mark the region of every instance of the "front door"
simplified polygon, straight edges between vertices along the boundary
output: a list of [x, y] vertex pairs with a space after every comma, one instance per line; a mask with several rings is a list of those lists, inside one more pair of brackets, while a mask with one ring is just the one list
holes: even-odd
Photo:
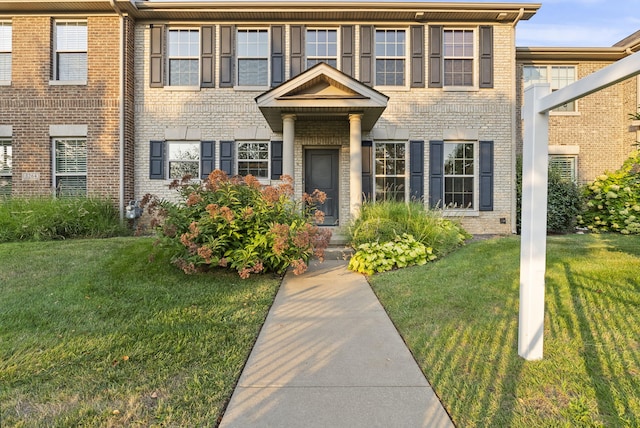
[[316, 207], [325, 213], [325, 217], [324, 225], [337, 225], [339, 216], [339, 196], [338, 192], [339, 188], [338, 180], [339, 174], [339, 149], [307, 149], [305, 152], [305, 192], [310, 194], [316, 189], [320, 190], [326, 193], [327, 197], [325, 203]]

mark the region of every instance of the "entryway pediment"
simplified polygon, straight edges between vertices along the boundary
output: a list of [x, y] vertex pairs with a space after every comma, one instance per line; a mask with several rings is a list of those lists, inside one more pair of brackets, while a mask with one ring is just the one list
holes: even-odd
[[282, 114], [292, 114], [309, 119], [321, 119], [329, 115], [346, 117], [350, 114], [359, 113], [363, 115], [362, 124], [363, 130], [370, 130], [375, 124], [387, 105], [388, 97], [372, 88], [326, 64], [321, 63], [280, 85], [256, 97], [256, 103], [274, 132], [282, 132]]

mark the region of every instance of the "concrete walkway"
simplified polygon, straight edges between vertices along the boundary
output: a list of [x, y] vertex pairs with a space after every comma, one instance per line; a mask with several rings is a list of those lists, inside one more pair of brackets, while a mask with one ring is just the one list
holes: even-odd
[[288, 271], [221, 422], [220, 428], [243, 427], [305, 427], [350, 427], [453, 427], [452, 422], [420, 370], [412, 356], [363, 276], [346, 270], [347, 261], [329, 260], [322, 263], [312, 259], [310, 269], [299, 277]]

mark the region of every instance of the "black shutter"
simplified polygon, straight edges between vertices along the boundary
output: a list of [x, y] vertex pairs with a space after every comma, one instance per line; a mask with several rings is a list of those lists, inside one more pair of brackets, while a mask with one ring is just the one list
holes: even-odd
[[479, 154], [479, 211], [493, 211], [493, 198], [494, 180], [493, 176], [494, 152], [494, 141], [480, 141]]
[[430, 26], [429, 31], [429, 87], [440, 88], [443, 86], [442, 73], [442, 38], [443, 26]]
[[444, 164], [444, 145], [443, 141], [430, 141], [429, 158], [429, 206], [432, 208], [438, 207], [443, 209], [444, 203], [444, 172], [443, 168]]
[[229, 176], [233, 176], [234, 156], [234, 141], [220, 141], [220, 169], [225, 172]]
[[163, 54], [164, 48], [164, 35], [165, 31], [163, 25], [150, 25], [150, 42], [151, 46], [150, 51], [150, 87], [164, 87], [164, 76], [163, 78], [164, 68]]
[[480, 26], [480, 42], [479, 87], [482, 88], [493, 88], [493, 26]]
[[215, 87], [214, 76], [214, 60], [215, 48], [214, 37], [215, 32], [213, 26], [201, 26], [201, 87]]
[[425, 88], [425, 80], [424, 73], [425, 69], [424, 54], [424, 26], [411, 26], [411, 87], [420, 88]]
[[374, 187], [373, 184], [373, 152], [372, 141], [362, 141], [362, 192], [364, 201], [372, 201], [376, 198], [373, 192]]
[[424, 141], [415, 140], [410, 142], [410, 180], [409, 185], [410, 195], [410, 199], [420, 201], [424, 198]]
[[354, 77], [354, 26], [350, 25], [341, 26], [341, 41], [342, 47], [341, 51], [342, 57], [341, 67], [342, 67], [341, 71], [349, 76]]
[[271, 26], [271, 86], [276, 87], [284, 82], [285, 70], [284, 55], [285, 43], [284, 26], [278, 25], [280, 26]]
[[374, 26], [361, 26], [361, 37], [360, 66], [360, 81], [366, 85], [373, 86], [374, 82], [374, 57], [373, 53], [374, 39]]
[[234, 87], [234, 44], [235, 39], [234, 34], [235, 30], [234, 26], [224, 25], [220, 27], [220, 80], [219, 87]]
[[200, 164], [201, 179], [206, 179], [209, 175], [215, 168], [215, 141], [201, 141], [200, 160], [201, 166]]
[[304, 63], [304, 49], [305, 45], [304, 43], [305, 27], [300, 25], [292, 25], [290, 28], [290, 76], [294, 77], [298, 75], [307, 68]]
[[164, 169], [165, 165], [165, 141], [150, 141], [150, 179], [165, 179]]
[[271, 180], [280, 180], [283, 173], [283, 141], [271, 141]]

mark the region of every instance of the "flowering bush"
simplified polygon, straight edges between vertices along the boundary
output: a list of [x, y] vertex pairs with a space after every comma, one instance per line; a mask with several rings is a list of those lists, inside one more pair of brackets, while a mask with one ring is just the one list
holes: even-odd
[[587, 199], [586, 210], [578, 219], [578, 224], [585, 227], [594, 232], [605, 231], [611, 231], [626, 234], [640, 234], [640, 150], [624, 162], [622, 168], [613, 173], [609, 173], [598, 176], [594, 182], [585, 187], [585, 195]]
[[275, 186], [262, 186], [254, 176], [238, 177], [228, 177], [223, 171], [215, 170], [202, 182], [192, 181], [188, 175], [180, 181], [174, 181], [170, 186], [179, 192], [182, 202], [174, 203], [147, 194], [142, 203], [153, 216], [152, 225], [158, 229], [161, 241], [172, 250], [172, 262], [188, 274], [218, 266], [236, 270], [242, 278], [248, 278], [252, 273], [273, 272], [281, 274], [291, 265], [296, 275], [306, 271], [308, 259], [314, 254], [322, 260], [331, 235], [331, 231], [317, 226], [324, 218], [323, 212], [315, 208], [316, 203], [323, 203], [326, 195], [316, 190], [312, 195], [305, 194], [302, 201], [294, 202], [292, 180], [287, 176], [282, 176], [282, 184]]

